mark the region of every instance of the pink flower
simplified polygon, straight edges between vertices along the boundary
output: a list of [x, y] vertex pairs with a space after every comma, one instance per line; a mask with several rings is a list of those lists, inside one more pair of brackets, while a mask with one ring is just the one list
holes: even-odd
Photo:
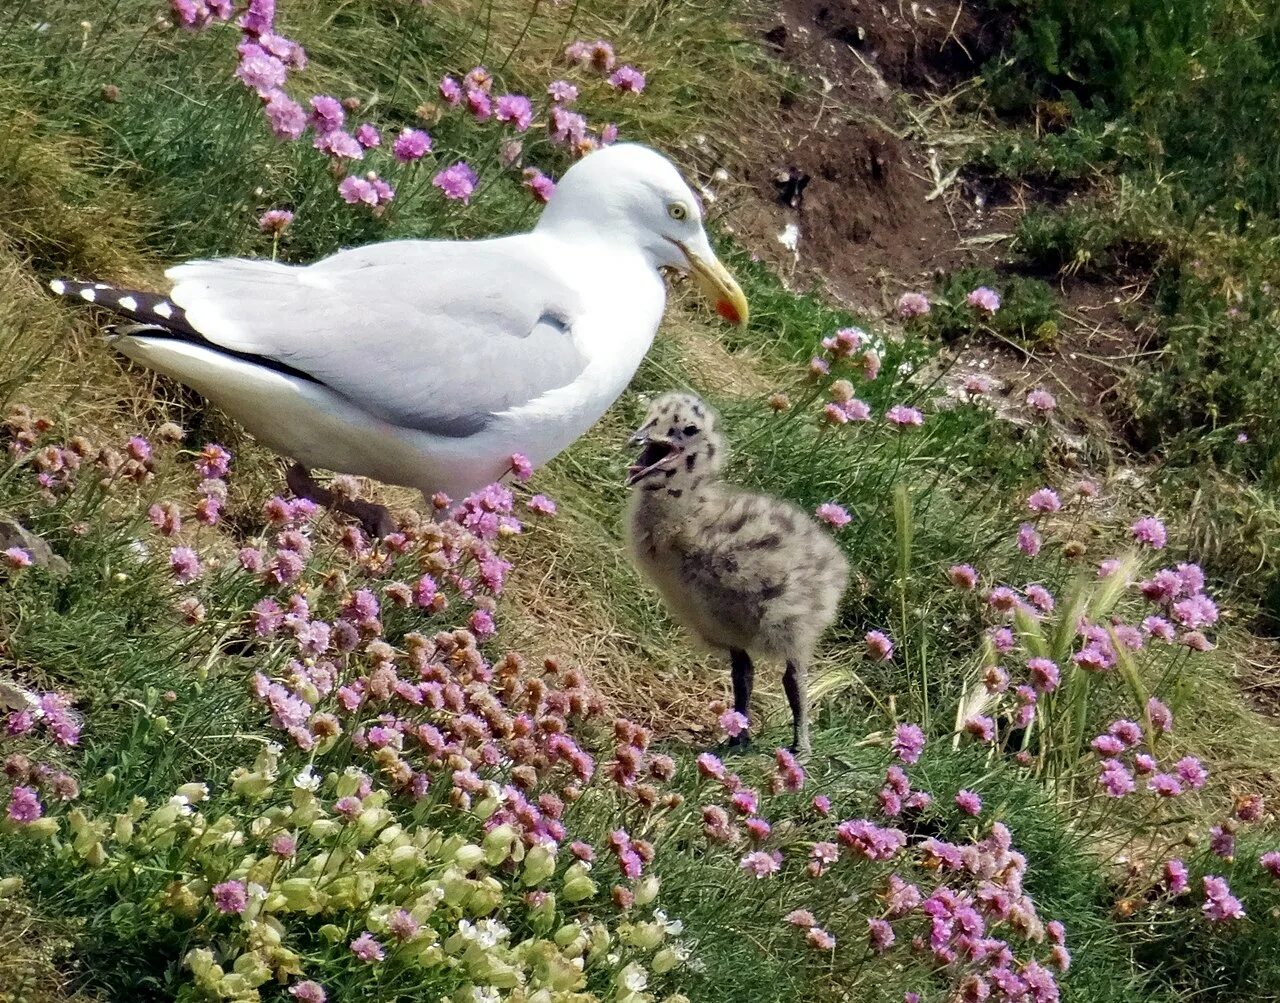
[[200, 575], [201, 569], [199, 558], [193, 549], [183, 547], [171, 549], [170, 556], [170, 566], [176, 580], [182, 584], [187, 584], [195, 580]]
[[909, 765], [917, 762], [924, 747], [926, 739], [923, 731], [918, 725], [910, 723], [903, 723], [896, 726], [892, 749], [893, 753], [903, 762]]
[[818, 950], [829, 951], [834, 949], [836, 945], [836, 939], [829, 933], [823, 929], [818, 927], [812, 927], [807, 931], [806, 938], [809, 943]]
[[956, 587], [966, 590], [972, 590], [976, 587], [978, 580], [978, 573], [970, 564], [954, 565], [948, 571], [949, 578]]
[[829, 798], [824, 795], [818, 795], [813, 798], [812, 804], [815, 811], [820, 817], [828, 817], [831, 811], [831, 804]]
[[531, 194], [535, 201], [545, 204], [549, 201], [555, 190], [555, 182], [537, 168], [526, 168], [523, 173], [522, 185]]
[[521, 453], [513, 453], [510, 458], [511, 468], [518, 480], [522, 481], [526, 481], [530, 479], [533, 473], [533, 467], [528, 457]]
[[32, 555], [25, 549], [18, 547], [11, 547], [3, 551], [4, 563], [11, 569], [18, 569], [32, 566], [33, 562]]
[[917, 292], [909, 292], [903, 294], [898, 301], [897, 310], [900, 316], [905, 319], [910, 319], [926, 315], [931, 311], [930, 302], [925, 294]]
[[355, 139], [363, 148], [368, 149], [379, 147], [381, 144], [381, 136], [378, 130], [370, 123], [367, 122], [360, 125], [356, 130], [354, 134]]
[[1057, 493], [1048, 487], [1044, 487], [1033, 492], [1029, 497], [1027, 503], [1028, 508], [1037, 513], [1052, 513], [1061, 510], [1061, 501]]
[[470, 629], [477, 637], [482, 640], [491, 636], [496, 632], [496, 627], [491, 613], [487, 610], [479, 609], [472, 612], [468, 619], [468, 625]]
[[888, 422], [901, 429], [909, 427], [918, 427], [923, 425], [924, 418], [921, 412], [914, 408], [902, 405], [895, 405], [887, 411], [885, 417]]
[[837, 529], [841, 528], [851, 522], [851, 517], [847, 510], [837, 504], [829, 502], [818, 506], [815, 513], [818, 519]]
[[1109, 759], [1104, 761], [1098, 781], [1111, 798], [1121, 798], [1134, 791], [1136, 787], [1133, 777], [1119, 760]]
[[297, 842], [296, 836], [290, 833], [282, 833], [273, 838], [271, 845], [271, 851], [274, 855], [283, 859], [290, 859], [296, 854]]
[[1260, 865], [1274, 877], [1280, 879], [1280, 851], [1269, 851], [1262, 854], [1259, 859]]
[[958, 808], [963, 812], [972, 816], [976, 816], [980, 814], [982, 807], [982, 802], [980, 797], [975, 792], [965, 789], [963, 789], [956, 794], [955, 801]]
[[258, 219], [258, 226], [261, 231], [279, 235], [294, 221], [294, 214], [288, 210], [273, 209], [266, 212]]
[[1027, 662], [1032, 684], [1038, 693], [1050, 693], [1057, 689], [1060, 679], [1059, 669], [1053, 661], [1045, 658], [1032, 658]]
[[468, 204], [478, 182], [476, 174], [466, 162], [459, 162], [437, 173], [431, 184], [441, 190], [447, 198]]
[[235, 75], [246, 87], [257, 92], [261, 97], [266, 97], [284, 84], [287, 77], [287, 70], [283, 62], [255, 43], [245, 42], [239, 46], [240, 60]]
[[547, 87], [547, 94], [555, 103], [566, 104], [574, 102], [577, 98], [579, 93], [577, 87], [565, 80], [555, 80]]
[[750, 817], [743, 823], [753, 841], [759, 843], [767, 839], [771, 832], [771, 827], [767, 820], [757, 817]]
[[837, 833], [841, 842], [866, 859], [871, 860], [889, 860], [906, 845], [906, 834], [901, 830], [894, 828], [881, 828], [866, 819], [843, 821], [837, 828]]
[[1041, 585], [1033, 584], [1027, 586], [1024, 591], [1031, 603], [1043, 612], [1052, 612], [1055, 607], [1055, 602], [1051, 593]]
[[525, 96], [514, 94], [509, 94], [499, 97], [496, 103], [496, 117], [499, 122], [511, 122], [520, 133], [527, 130], [532, 123], [533, 111], [530, 100]]
[[973, 715], [966, 719], [963, 726], [965, 732], [973, 736], [982, 742], [992, 742], [995, 736], [995, 724], [992, 718], [982, 715]]
[[1175, 629], [1172, 624], [1163, 618], [1156, 616], [1147, 616], [1143, 622], [1143, 630], [1150, 636], [1169, 642], [1173, 641], [1175, 637]]
[[1049, 392], [1041, 388], [1036, 388], [1029, 392], [1026, 398], [1026, 403], [1036, 410], [1045, 413], [1053, 412], [1057, 406], [1056, 398]]
[[213, 886], [211, 890], [215, 905], [218, 911], [225, 914], [241, 914], [247, 908], [248, 902], [246, 887], [244, 882], [237, 880], [230, 880]]
[[432, 149], [432, 140], [428, 133], [419, 129], [406, 128], [402, 130], [394, 141], [392, 151], [396, 159], [402, 163], [410, 163], [418, 161]]
[[867, 657], [876, 661], [885, 661], [893, 658], [894, 646], [890, 638], [882, 632], [872, 630], [865, 635], [865, 640]]
[[822, 339], [822, 347], [836, 358], [850, 358], [865, 344], [867, 337], [866, 333], [858, 327], [838, 329], [833, 335]]
[[1213, 826], [1210, 830], [1210, 836], [1209, 845], [1212, 853], [1220, 857], [1229, 859], [1234, 856], [1235, 846], [1235, 835], [1225, 830], [1220, 826]]
[[412, 938], [419, 928], [419, 922], [410, 912], [404, 909], [398, 909], [390, 918], [388, 922], [388, 929], [398, 941], [406, 941]]
[[345, 202], [354, 205], [362, 203], [372, 207], [378, 205], [378, 197], [376, 189], [369, 181], [363, 178], [352, 175], [343, 179], [338, 186], [338, 192]]
[[710, 753], [700, 753], [697, 758], [696, 762], [699, 773], [710, 779], [721, 780], [725, 777], [726, 771], [724, 766], [720, 759]]
[[1188, 889], [1188, 871], [1182, 860], [1174, 858], [1166, 862], [1163, 869], [1165, 882], [1169, 893], [1176, 896], [1181, 894]]
[[345, 113], [340, 101], [330, 96], [320, 95], [310, 98], [312, 111], [312, 122], [318, 133], [327, 133], [341, 129], [345, 119]]
[[1167, 535], [1164, 524], [1159, 520], [1153, 517], [1144, 517], [1133, 524], [1131, 531], [1135, 539], [1155, 549], [1161, 549], [1166, 545]]
[[460, 101], [462, 97], [462, 89], [457, 80], [450, 76], [446, 75], [441, 80], [438, 86], [439, 92], [443, 100], [450, 105], [457, 105]]
[[483, 122], [488, 120], [492, 114], [492, 102], [488, 93], [482, 90], [471, 88], [466, 91], [465, 97], [467, 109], [477, 121]]
[[295, 984], [289, 989], [289, 993], [295, 997], [300, 1003], [326, 1003], [327, 997], [325, 991], [317, 982], [307, 980]]
[[1024, 553], [1031, 557], [1037, 556], [1042, 548], [1043, 541], [1041, 536], [1032, 523], [1022, 523], [1019, 528], [1017, 536], [1017, 546]]
[[990, 378], [979, 374], [970, 374], [964, 380], [962, 386], [965, 391], [974, 396], [982, 396], [990, 393], [993, 388], [993, 384]]
[[1183, 793], [1183, 789], [1177, 778], [1168, 774], [1160, 773], [1152, 776], [1148, 783], [1148, 790], [1162, 797], [1169, 798], [1174, 798], [1179, 796]]
[[224, 478], [228, 472], [232, 458], [232, 454], [222, 446], [215, 443], [211, 443], [204, 446], [195, 463], [196, 472], [204, 479]]
[[869, 943], [873, 953], [882, 953], [890, 948], [896, 939], [891, 925], [883, 919], [873, 917], [868, 919], [869, 935]]
[[784, 916], [784, 922], [794, 926], [806, 929], [812, 928], [816, 923], [814, 915], [809, 910], [795, 910]]
[[1224, 922], [1231, 920], [1244, 918], [1246, 914], [1242, 904], [1239, 899], [1232, 895], [1225, 879], [1215, 875], [1206, 875], [1203, 879], [1205, 898], [1202, 910], [1207, 918], [1213, 922]]
[[1000, 308], [1001, 302], [999, 295], [993, 290], [982, 285], [970, 292], [967, 297], [968, 304], [989, 314], [994, 314]]
[[1208, 773], [1196, 757], [1188, 756], [1179, 760], [1174, 766], [1180, 779], [1192, 789], [1201, 789], [1207, 781]]
[[718, 722], [722, 730], [731, 737], [736, 737], [749, 728], [748, 718], [743, 714], [734, 710], [729, 710], [720, 715]]
[[610, 85], [624, 92], [639, 93], [644, 90], [646, 83], [644, 74], [629, 65], [622, 65], [607, 79]]
[[318, 133], [313, 144], [314, 148], [336, 159], [362, 160], [364, 156], [364, 150], [353, 136], [341, 130], [335, 130], [325, 133]]
[[555, 142], [572, 146], [585, 138], [587, 126], [586, 119], [580, 114], [569, 111], [561, 106], [557, 105], [551, 108], [548, 123], [548, 127]]
[[15, 786], [10, 793], [10, 798], [7, 810], [7, 816], [11, 821], [21, 824], [27, 824], [40, 819], [43, 815], [43, 808], [35, 789], [28, 786]]
[[740, 862], [740, 867], [750, 873], [757, 879], [761, 879], [777, 872], [781, 868], [782, 854], [776, 851], [771, 853], [758, 850], [745, 855]]
[[385, 958], [384, 948], [367, 930], [350, 943], [350, 950], [358, 958], [366, 963], [381, 961]]
[[462, 82], [464, 89], [475, 90], [487, 93], [491, 90], [493, 81], [492, 74], [483, 65], [472, 68], [464, 77]]
[[543, 494], [538, 494], [531, 497], [527, 502], [527, 506], [530, 510], [543, 515], [555, 515], [557, 510], [555, 502]]

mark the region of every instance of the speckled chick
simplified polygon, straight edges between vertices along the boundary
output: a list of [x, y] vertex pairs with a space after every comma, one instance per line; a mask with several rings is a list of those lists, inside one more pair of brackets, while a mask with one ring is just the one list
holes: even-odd
[[[780, 659], [786, 663], [783, 684], [793, 716], [794, 749], [809, 752], [807, 669], [817, 642], [833, 620], [848, 580], [848, 563], [831, 536], [792, 502], [735, 488], [720, 478], [727, 451], [714, 414], [696, 395], [670, 392], [654, 402], [632, 441], [644, 446], [626, 481], [633, 491], [627, 518], [628, 541], [635, 563], [659, 590], [675, 619], [707, 646], [730, 653], [735, 710], [747, 716], [754, 676], [752, 656]], [[747, 744], [745, 731], [732, 744]]]

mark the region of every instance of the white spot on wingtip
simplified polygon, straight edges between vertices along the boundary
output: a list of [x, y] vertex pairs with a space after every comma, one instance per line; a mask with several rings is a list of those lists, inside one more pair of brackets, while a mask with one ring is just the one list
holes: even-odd
[[98, 282], [100, 283], [94, 283], [94, 288], [98, 290], [106, 290], [110, 288], [108, 284]]
[[96, 299], [96, 291], [91, 288], [85, 288], [80, 290], [80, 294], [81, 298], [88, 302], [93, 303]]
[[131, 296], [123, 296], [118, 301], [118, 305], [122, 308], [128, 311], [136, 311], [138, 307], [137, 300]]
[[159, 316], [165, 319], [170, 319], [173, 314], [173, 308], [167, 301], [162, 301], [154, 307], [154, 313]]
[[54, 280], [50, 282], [50, 289], [57, 295], [65, 295], [66, 291], [66, 283], [62, 280]]

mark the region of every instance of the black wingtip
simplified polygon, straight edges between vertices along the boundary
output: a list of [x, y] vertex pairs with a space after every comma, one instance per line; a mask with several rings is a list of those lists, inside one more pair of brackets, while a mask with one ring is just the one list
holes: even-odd
[[67, 279], [54, 279], [48, 286], [57, 295], [96, 305], [145, 325], [162, 327], [181, 332], [191, 331], [183, 310], [165, 296], [137, 290], [121, 289], [105, 283], [93, 283]]

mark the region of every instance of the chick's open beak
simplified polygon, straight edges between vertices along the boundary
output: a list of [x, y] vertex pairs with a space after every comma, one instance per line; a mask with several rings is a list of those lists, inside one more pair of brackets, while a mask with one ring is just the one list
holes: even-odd
[[694, 248], [682, 243], [678, 244], [688, 260], [689, 269], [704, 296], [712, 303], [717, 313], [732, 324], [744, 327], [748, 324], [749, 312], [748, 302], [742, 290], [731, 274], [716, 257], [704, 239], [702, 248]]

